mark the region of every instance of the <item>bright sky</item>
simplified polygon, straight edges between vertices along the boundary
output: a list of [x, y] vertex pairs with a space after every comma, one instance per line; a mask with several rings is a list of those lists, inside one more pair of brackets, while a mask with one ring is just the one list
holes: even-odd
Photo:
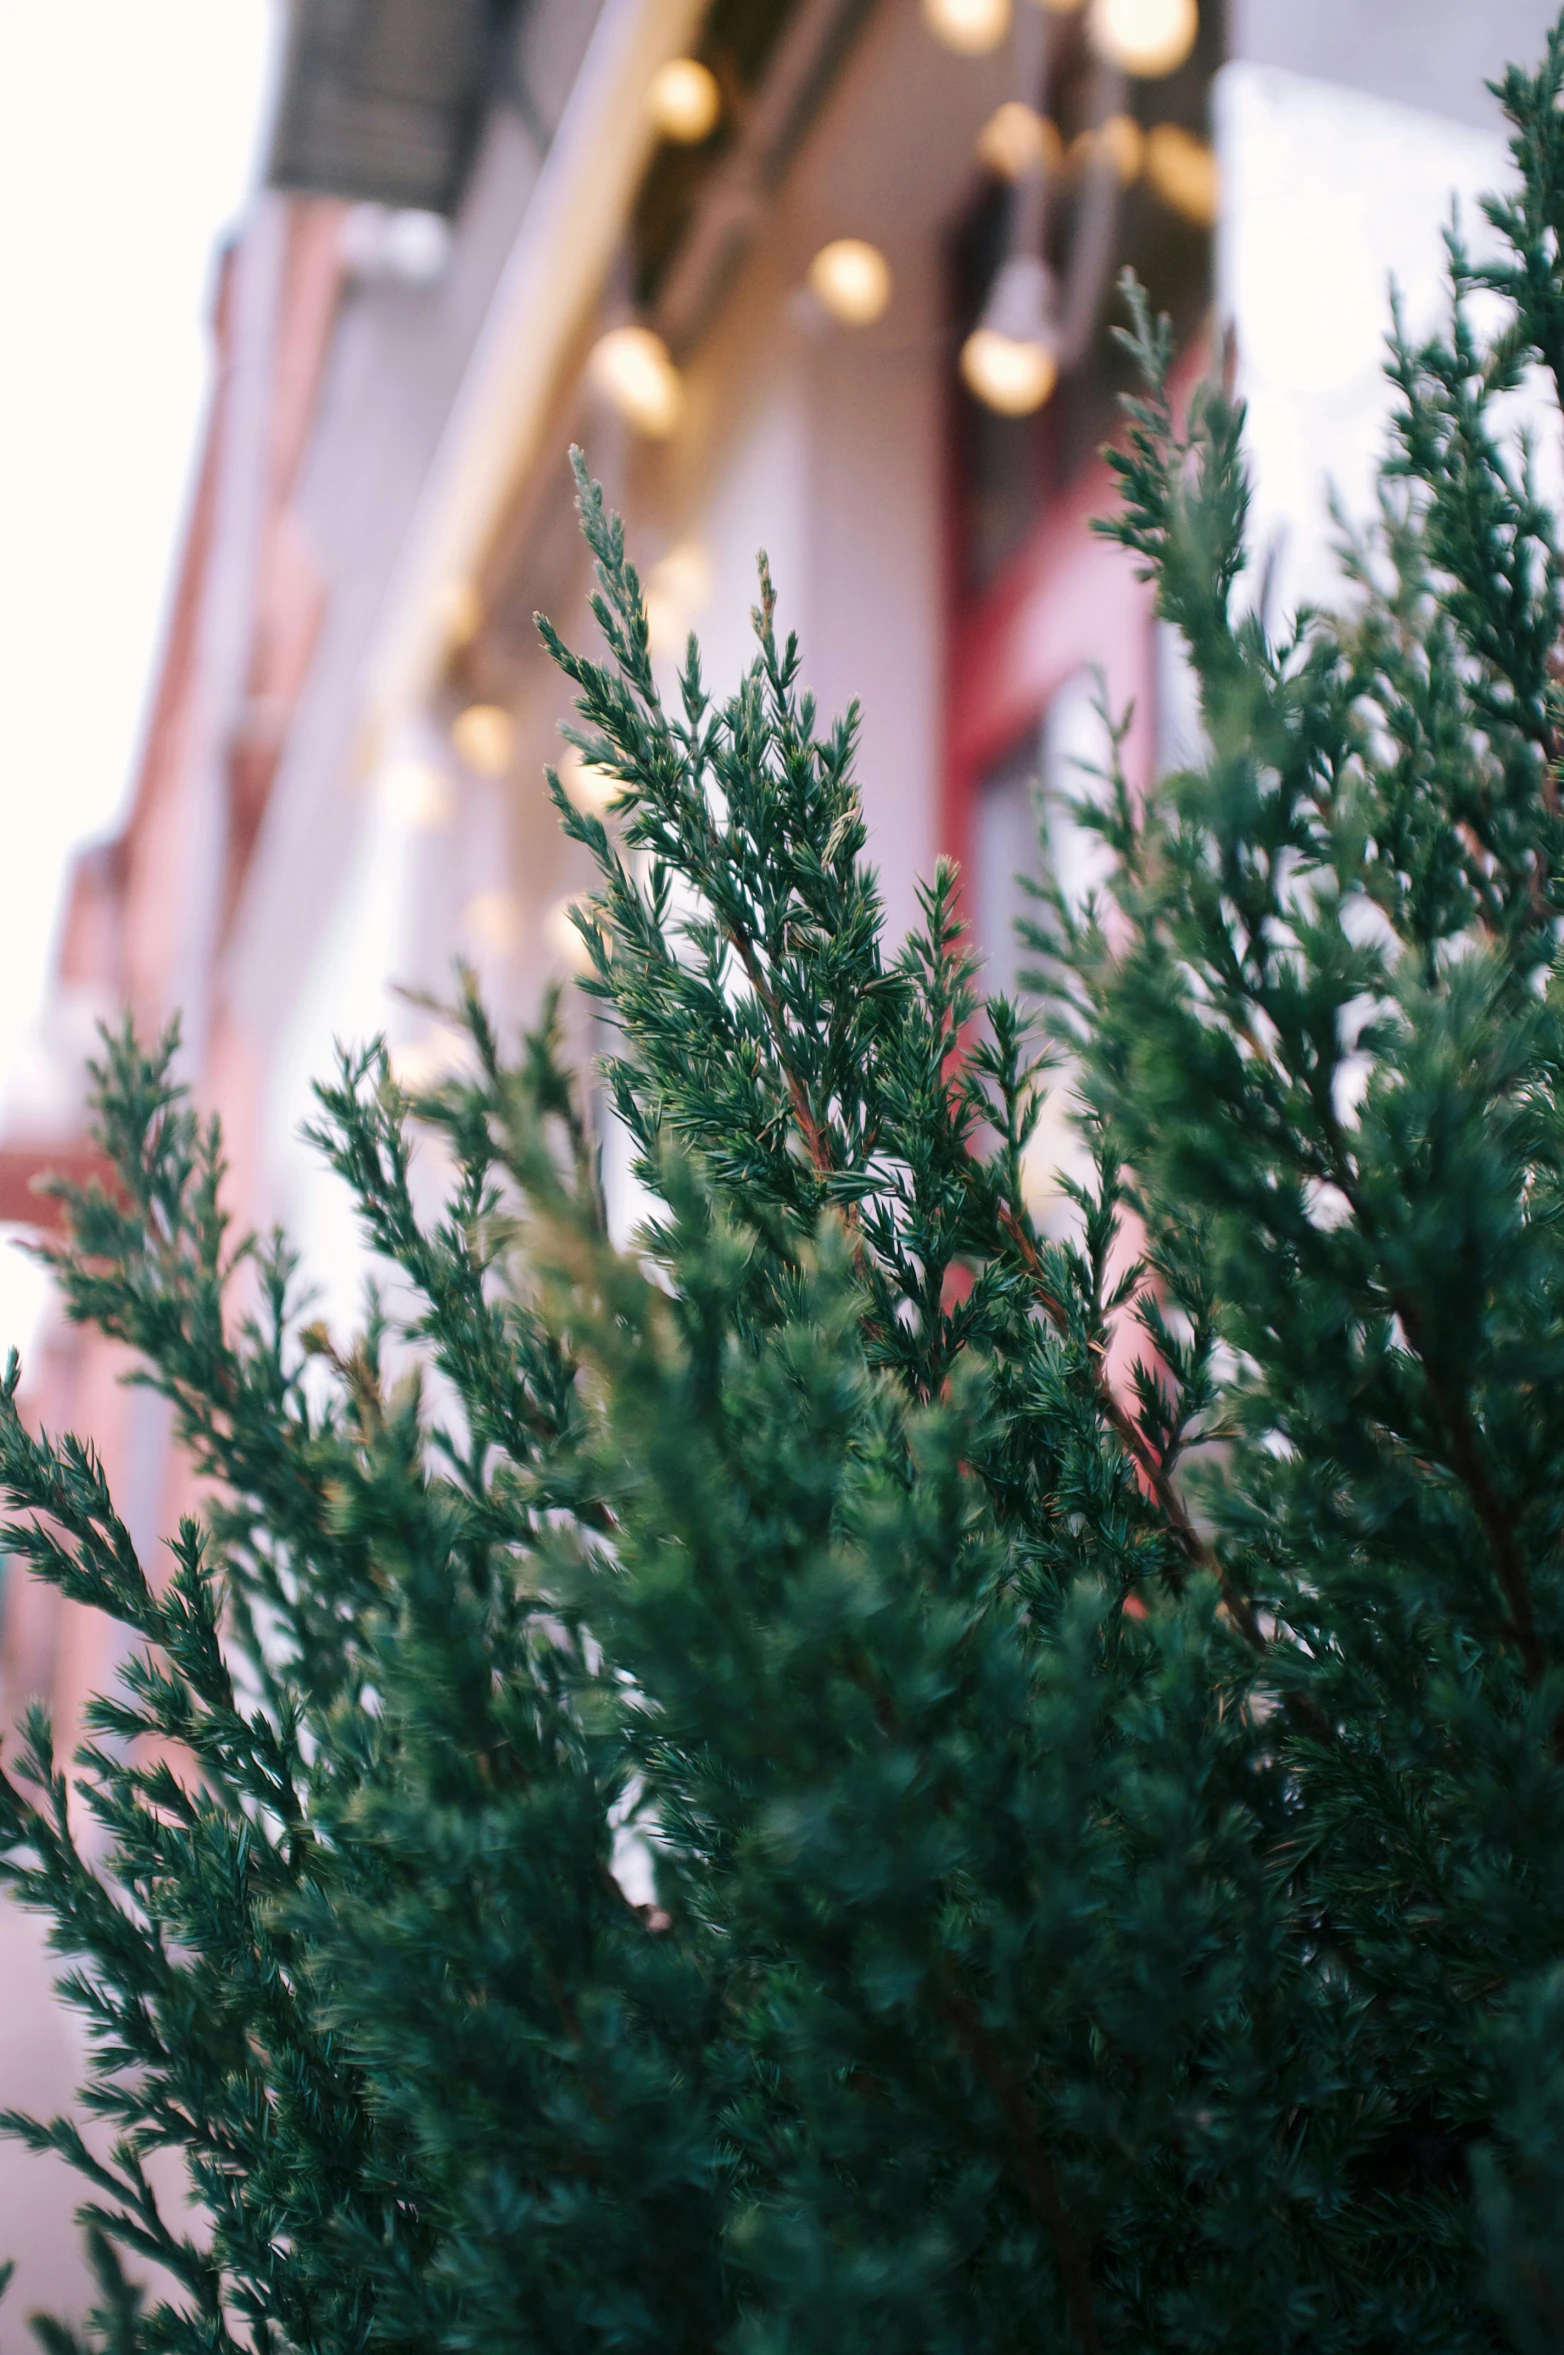
[[[272, 0], [0, 0], [0, 291], [6, 338], [0, 374], [0, 1087], [12, 1070], [45, 981], [67, 858], [77, 841], [111, 828], [132, 775], [211, 372], [206, 320], [215, 248], [254, 177], [271, 60]], [[10, 1250], [0, 1248], [0, 1353], [26, 1319]]]

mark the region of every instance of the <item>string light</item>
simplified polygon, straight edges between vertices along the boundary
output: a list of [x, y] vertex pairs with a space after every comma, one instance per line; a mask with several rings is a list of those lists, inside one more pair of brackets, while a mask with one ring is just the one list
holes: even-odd
[[382, 806], [389, 818], [415, 832], [446, 831], [455, 822], [456, 796], [452, 779], [432, 762], [409, 755], [390, 761], [380, 773], [379, 789]]
[[465, 649], [477, 636], [483, 623], [483, 605], [478, 589], [470, 580], [456, 579], [445, 582], [438, 593], [437, 604], [440, 622], [447, 645], [454, 650]]
[[646, 327], [626, 325], [608, 331], [595, 343], [588, 364], [589, 381], [633, 428], [649, 438], [665, 439], [676, 430], [684, 410], [684, 385], [661, 337]]
[[1047, 403], [1059, 376], [1053, 333], [1054, 288], [1051, 273], [1037, 255], [1019, 254], [1004, 262], [981, 320], [963, 344], [960, 361], [962, 377], [975, 396], [998, 414], [1017, 417], [1033, 413]]
[[1199, 27], [1197, 0], [1091, 0], [1089, 31], [1094, 46], [1108, 62], [1139, 78], [1160, 78], [1183, 64], [1194, 46]]
[[1139, 176], [1143, 163], [1145, 135], [1133, 117], [1120, 113], [1109, 117], [1096, 129], [1084, 129], [1071, 143], [1069, 159], [1073, 169], [1087, 165], [1098, 152], [1106, 155], [1113, 165], [1121, 184], [1128, 186]]
[[519, 944], [521, 933], [520, 911], [512, 894], [501, 888], [476, 893], [466, 904], [462, 912], [462, 922], [465, 930], [480, 946], [499, 957], [510, 956]]
[[822, 247], [808, 267], [808, 285], [828, 314], [843, 324], [858, 326], [871, 324], [884, 314], [891, 297], [891, 272], [883, 254], [873, 244], [858, 238], [839, 238]]
[[565, 792], [576, 807], [597, 816], [604, 816], [615, 798], [624, 790], [621, 781], [607, 771], [587, 762], [576, 746], [567, 744], [558, 763], [558, 773]]
[[667, 61], [653, 76], [647, 91], [647, 109], [653, 123], [662, 137], [679, 144], [696, 145], [710, 135], [721, 114], [721, 93], [715, 76], [706, 65], [691, 57], [678, 57]]
[[1045, 405], [1056, 385], [1058, 372], [1052, 353], [1044, 344], [1005, 337], [995, 330], [979, 327], [967, 337], [961, 352], [961, 373], [970, 390], [988, 407], [1000, 414], [1016, 417], [1031, 414]]
[[441, 1024], [425, 1030], [420, 1037], [400, 1042], [391, 1049], [390, 1058], [392, 1076], [405, 1093], [418, 1093], [430, 1090], [471, 1065], [470, 1040], [453, 1026]]
[[648, 587], [668, 599], [686, 618], [693, 618], [703, 610], [711, 595], [713, 574], [711, 559], [705, 548], [695, 541], [681, 541], [655, 562], [647, 575]]
[[684, 541], [677, 544], [652, 565], [645, 577], [643, 594], [650, 648], [655, 655], [677, 657], [684, 655], [689, 630], [711, 596], [712, 566], [708, 552], [696, 541]]
[[1011, 0], [923, 0], [923, 15], [930, 30], [946, 46], [960, 54], [982, 54], [996, 47], [1010, 30]]
[[1219, 176], [1216, 155], [1207, 143], [1180, 126], [1168, 123], [1155, 126], [1146, 137], [1146, 178], [1168, 205], [1199, 227], [1209, 228], [1215, 223], [1219, 208]]
[[463, 763], [477, 775], [492, 778], [503, 776], [510, 766], [515, 740], [515, 724], [511, 714], [497, 704], [475, 703], [459, 713], [452, 725], [451, 738], [453, 746]]
[[545, 936], [547, 945], [555, 959], [575, 975], [584, 975], [593, 969], [590, 950], [574, 919], [578, 911], [584, 915], [590, 910], [590, 899], [566, 896], [553, 904], [545, 921]]
[[998, 176], [1014, 182], [1032, 170], [1057, 171], [1062, 161], [1062, 142], [1056, 125], [1031, 106], [1013, 99], [1000, 105], [985, 123], [977, 138], [977, 153], [981, 162]]

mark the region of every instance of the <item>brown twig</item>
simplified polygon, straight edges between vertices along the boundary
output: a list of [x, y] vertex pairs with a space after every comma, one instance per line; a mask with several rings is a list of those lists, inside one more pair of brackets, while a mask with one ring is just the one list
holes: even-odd
[[1069, 2315], [1084, 2355], [1101, 2355], [1101, 2342], [1095, 2314], [1088, 2256], [1071, 2223], [1052, 2162], [1042, 2144], [1038, 2120], [1026, 2092], [989, 2034], [969, 1997], [947, 1987], [939, 1997], [939, 2008], [966, 2055], [993, 2096], [1007, 2126], [1017, 2171], [1032, 2209], [1050, 2235]]
[[1528, 1684], [1538, 1684], [1546, 1663], [1537, 1630], [1525, 1564], [1511, 1515], [1495, 1489], [1484, 1460], [1479, 1434], [1466, 1399], [1452, 1394], [1431, 1363], [1421, 1311], [1409, 1295], [1391, 1293], [1392, 1304], [1422, 1369], [1429, 1399], [1443, 1429], [1451, 1463], [1465, 1487], [1485, 1538], [1510, 1616], [1510, 1629], [1520, 1653]]
[[[1207, 1571], [1218, 1579], [1224, 1608], [1246, 1642], [1260, 1654], [1269, 1649], [1250, 1602], [1232, 1584], [1219, 1560], [1197, 1531], [1164, 1463], [1110, 1384], [1099, 1362], [1094, 1365], [1095, 1403], [1139, 1469], [1176, 1545], [1192, 1567]], [[999, 1213], [1000, 1223], [1033, 1283], [1034, 1294], [1057, 1333], [1066, 1334], [1069, 1323], [1063, 1302], [1046, 1282], [1037, 1248], [1021, 1221], [1007, 1205]]]
[[[1386, 1294], [1422, 1371], [1428, 1399], [1440, 1428], [1451, 1465], [1464, 1487], [1483, 1533], [1510, 1616], [1510, 1630], [1520, 1653], [1527, 1682], [1535, 1687], [1542, 1677], [1546, 1661], [1536, 1627], [1525, 1564], [1512, 1517], [1491, 1480], [1476, 1422], [1466, 1398], [1453, 1392], [1435, 1368], [1421, 1306], [1404, 1287], [1386, 1285]], [[1357, 1184], [1343, 1138], [1332, 1122], [1326, 1127], [1334, 1165], [1333, 1178], [1350, 1207], [1366, 1240], [1378, 1246], [1378, 1230]]]
[[[1165, 1465], [1113, 1390], [1099, 1364], [1094, 1370], [1097, 1404], [1142, 1475], [1174, 1541], [1190, 1565], [1217, 1577], [1224, 1610], [1249, 1646], [1263, 1655], [1269, 1648], [1248, 1598], [1239, 1592], [1196, 1529]], [[814, 1169], [822, 1177], [830, 1174], [835, 1164], [803, 1083], [786, 1053], [781, 1011], [750, 934], [744, 926], [731, 920], [724, 930], [766, 1014], [795, 1115]], [[1037, 1297], [1056, 1332], [1065, 1333], [1068, 1321], [1063, 1303], [1044, 1280], [1040, 1258], [1026, 1229], [1008, 1206], [1001, 1206], [999, 1220], [1032, 1281]], [[855, 1224], [848, 1206], [848, 1224]]]
[[758, 958], [754, 943], [746, 928], [735, 922], [725, 928], [730, 944], [739, 957], [748, 978], [766, 1012], [775, 1043], [777, 1055], [788, 1086], [790, 1100], [813, 1166], [820, 1176], [830, 1175], [834, 1165], [824, 1134], [817, 1121], [804, 1084], [792, 1066], [784, 1045], [784, 1026], [775, 994]]

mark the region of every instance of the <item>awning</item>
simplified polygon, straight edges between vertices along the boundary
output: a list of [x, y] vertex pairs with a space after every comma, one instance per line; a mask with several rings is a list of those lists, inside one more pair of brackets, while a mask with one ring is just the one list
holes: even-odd
[[490, 94], [492, 40], [507, 12], [490, 0], [290, 0], [288, 36], [268, 177], [275, 188], [449, 214], [458, 203]]

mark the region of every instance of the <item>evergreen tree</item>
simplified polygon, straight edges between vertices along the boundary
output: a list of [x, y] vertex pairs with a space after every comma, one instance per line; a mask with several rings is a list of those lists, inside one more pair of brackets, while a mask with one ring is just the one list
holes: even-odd
[[[1564, 1306], [1559, 655], [1564, 553], [1505, 409], [1528, 371], [1564, 372], [1564, 28], [1539, 74], [1505, 81], [1519, 177], [1482, 266], [1452, 242], [1452, 322], [1427, 347], [1394, 340], [1395, 432], [1379, 529], [1352, 552], [1345, 612], [1273, 634], [1244, 600], [1242, 413], [1217, 384], [1174, 419], [1166, 335], [1131, 292], [1141, 370], [1114, 533], [1144, 561], [1200, 683], [1205, 752], [1140, 802], [1114, 773], [1080, 807], [1114, 851], [1113, 881], [1084, 910], [1045, 892], [1032, 929], [1049, 1030], [980, 995], [945, 869], [906, 948], [889, 949], [851, 778], [852, 719], [821, 737], [763, 575], [756, 663], [732, 701], [711, 703], [691, 644], [677, 710], [661, 702], [623, 532], [581, 477], [605, 662], [550, 644], [576, 690], [580, 749], [620, 782], [610, 824], [554, 798], [602, 877], [582, 930], [616, 1049], [602, 1080], [657, 1207], [633, 1253], [615, 1252], [553, 1007], [512, 1059], [464, 982], [465, 1070], [410, 1094], [373, 1046], [322, 1087], [317, 1134], [397, 1283], [349, 1349], [314, 1322], [286, 1246], [228, 1235], [219, 1140], [130, 1030], [106, 1040], [95, 1100], [117, 1187], [73, 1192], [54, 1265], [69, 1312], [131, 1345], [209, 1491], [161, 1567], [139, 1563], [90, 1445], [24, 1427], [13, 1358], [0, 1411], [8, 1547], [64, 1592], [125, 1624], [133, 1646], [70, 1774], [36, 1711], [0, 1795], [0, 1872], [51, 1927], [91, 2043], [86, 2120], [9, 2123], [78, 2166], [101, 2295], [84, 2343], [112, 2350], [730, 2350], [736, 2355], [1552, 2349], [1564, 2338]], [[1094, 1166], [1063, 1242], [1034, 1226], [1022, 1178], [1050, 1057], [1070, 1055]], [[417, 1136], [437, 1137], [455, 1173], [442, 1214], [420, 1221], [410, 1174]], [[184, 2162], [187, 2207], [160, 2206], [147, 2166], [164, 2149]]]

